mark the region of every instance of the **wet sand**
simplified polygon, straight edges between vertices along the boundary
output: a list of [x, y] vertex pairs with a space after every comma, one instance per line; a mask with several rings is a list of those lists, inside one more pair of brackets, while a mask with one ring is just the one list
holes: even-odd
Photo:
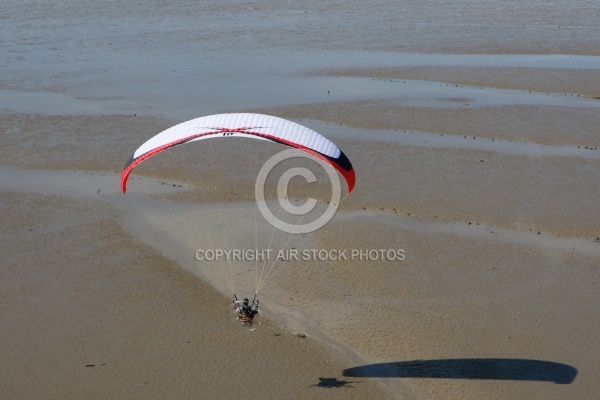
[[[16, 128], [42, 140], [23, 140], [16, 148], [6, 147], [1, 156], [22, 169], [3, 169], [4, 249], [4, 299], [7, 366], [3, 386], [17, 398], [39, 394], [18, 377], [43, 381], [52, 394], [69, 397], [83, 392], [106, 398], [126, 393], [127, 397], [203, 393], [227, 397], [245, 393], [218, 380], [225, 373], [243, 375], [244, 382], [267, 399], [286, 393], [293, 397], [373, 397], [421, 398], [497, 396], [501, 398], [556, 398], [593, 392], [596, 367], [589, 356], [600, 319], [597, 314], [599, 245], [595, 241], [597, 192], [591, 183], [599, 162], [597, 158], [529, 156], [479, 150], [408, 147], [395, 143], [343, 139], [339, 142], [361, 172], [356, 190], [330, 225], [315, 234], [304, 248], [335, 249], [401, 248], [407, 253], [404, 261], [299, 262], [285, 266], [262, 294], [268, 322], [250, 336], [262, 352], [237, 352], [235, 343], [247, 340], [225, 315], [228, 302], [224, 280], [191, 257], [203, 238], [198, 236], [198, 223], [215, 225], [207, 231], [216, 236], [218, 221], [194, 218], [203, 187], [212, 185], [206, 176], [192, 172], [182, 175], [165, 167], [173, 161], [166, 157], [140, 171], [161, 180], [132, 180], [127, 197], [119, 194], [117, 171], [92, 172], [103, 169], [96, 153], [110, 138], [88, 142], [89, 135], [73, 137], [71, 145], [62, 147], [60, 163], [47, 154], [58, 141], [51, 132], [69, 132], [67, 127], [96, 126], [101, 119], [110, 126], [112, 139], [130, 117], [69, 117], [9, 116], [3, 119], [3, 134], [12, 134]], [[468, 373], [452, 380], [454, 371], [477, 368], [477, 363], [488, 363], [489, 375], [484, 379]], [[139, 117], [140, 131], [162, 126], [157, 117]], [[101, 156], [116, 163], [126, 150], [116, 149]], [[226, 192], [220, 201], [252, 200]], [[240, 235], [253, 229], [250, 221], [237, 225]], [[182, 150], [176, 155], [180, 163], [195, 155]], [[321, 381], [340, 385], [335, 391], [318, 386]], [[266, 365], [253, 375], [243, 365]], [[187, 179], [173, 187], [168, 180], [178, 175]], [[18, 126], [42, 126], [48, 135]], [[35, 172], [35, 168], [60, 169], [55, 173]], [[255, 378], [265, 383], [268, 375], [268, 389], [253, 383]], [[59, 171], [68, 165], [89, 170]], [[298, 339], [293, 333], [305, 332], [310, 338]], [[24, 149], [38, 157], [19, 157]], [[279, 363], [275, 375], [270, 369], [274, 359]], [[50, 372], [47, 364], [63, 359]], [[295, 383], [279, 384], [291, 375]], [[224, 361], [215, 365], [215, 354]]]
[[[256, 333], [241, 332], [227, 313], [230, 300], [177, 263], [161, 255], [161, 244], [152, 248], [126, 231], [122, 223], [123, 213], [115, 209], [112, 199], [125, 200], [113, 183], [118, 176], [74, 171], [43, 177], [46, 185], [26, 176], [36, 171], [26, 171], [19, 183], [5, 178], [0, 196], [2, 207], [2, 330], [0, 386], [3, 398], [189, 398], [193, 397], [214, 398], [252, 397], [269, 398], [308, 398], [387, 397], [386, 389], [363, 378], [343, 378], [341, 369], [354, 366], [342, 354], [310, 338], [300, 338], [267, 319]], [[164, 192], [165, 186], [152, 180], [149, 191]], [[93, 188], [82, 190], [82, 180], [93, 184]], [[20, 173], [10, 170], [11, 177]]]
[[[542, 399], [593, 398], [598, 392], [600, 266], [600, 184], [600, 112], [597, 59], [598, 49], [597, 3], [532, 2], [490, 9], [488, 2], [455, 2], [452, 7], [374, 3], [366, 15], [363, 3], [345, 3], [343, 19], [338, 4], [296, 5], [273, 3], [205, 5], [184, 0], [171, 7], [147, 6], [142, 19], [136, 2], [121, 3], [115, 16], [105, 5], [37, 7], [33, 11], [16, 2], [7, 4], [4, 73], [0, 83], [0, 224], [0, 398], [253, 398]], [[296, 120], [332, 138], [353, 161], [358, 183], [331, 223], [309, 237], [290, 244], [305, 249], [402, 249], [403, 260], [345, 260], [289, 261], [260, 293], [265, 317], [257, 332], [244, 332], [231, 322], [229, 292], [221, 263], [198, 262], [193, 255], [199, 247], [218, 247], [223, 220], [237, 227], [228, 233], [233, 245], [252, 246], [254, 171], [242, 155], [249, 145], [214, 145], [202, 155], [224, 161], [207, 174], [195, 146], [181, 146], [136, 168], [126, 196], [120, 193], [118, 173], [135, 148], [149, 137], [182, 120], [213, 112], [258, 111]], [[244, 262], [233, 265], [242, 292], [253, 289], [253, 267]], [[263, 225], [260, 236], [269, 237], [269, 226]]]

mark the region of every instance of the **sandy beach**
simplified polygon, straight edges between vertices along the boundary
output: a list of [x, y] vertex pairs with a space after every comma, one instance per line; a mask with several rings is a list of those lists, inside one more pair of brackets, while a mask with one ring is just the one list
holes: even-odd
[[[102, 398], [211, 399], [592, 399], [599, 392], [600, 324], [600, 55], [598, 5], [589, 1], [516, 4], [490, 7], [490, 2], [396, 4], [376, 1], [366, 14], [363, 3], [280, 4], [273, 2], [206, 4], [180, 1], [168, 6], [133, 2], [101, 8], [86, 0], [76, 7], [62, 1], [44, 11], [11, 1], [6, 6], [0, 93], [0, 399]], [[282, 148], [226, 141], [178, 146], [140, 165], [132, 172], [126, 196], [120, 190], [120, 170], [136, 148], [158, 132], [188, 119], [220, 112], [258, 112], [290, 119], [322, 133], [341, 147], [356, 168], [357, 185], [328, 224], [310, 235], [290, 237], [257, 217], [253, 188], [260, 164]], [[326, 251], [331, 257], [289, 260], [280, 264], [259, 294], [263, 316], [257, 330], [245, 332], [230, 311], [232, 284], [240, 295], [252, 295], [259, 263], [197, 260], [198, 249], [255, 247]], [[310, 193], [323, 201], [329, 193], [319, 180]], [[354, 250], [379, 250], [379, 256], [351, 257]]]

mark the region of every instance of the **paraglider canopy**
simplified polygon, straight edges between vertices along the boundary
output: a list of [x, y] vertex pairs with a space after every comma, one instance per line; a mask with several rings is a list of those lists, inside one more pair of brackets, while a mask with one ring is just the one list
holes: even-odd
[[[258, 254], [258, 236], [257, 209], [273, 227], [269, 239], [268, 253], [277, 241], [275, 231], [290, 233], [290, 237], [282, 245], [282, 251], [287, 247], [294, 233], [307, 233], [316, 230], [331, 218], [340, 202], [339, 195], [342, 187], [338, 173], [344, 177], [348, 193], [352, 191], [355, 184], [355, 173], [352, 164], [338, 146], [320, 134], [297, 123], [273, 116], [249, 113], [231, 113], [196, 118], [169, 128], [149, 139], [136, 150], [122, 170], [121, 187], [125, 194], [129, 175], [134, 168], [145, 160], [172, 147], [201, 140], [221, 138], [225, 139], [240, 138], [256, 139], [261, 142], [248, 141], [238, 148], [231, 142], [219, 149], [232, 157], [216, 157], [217, 161], [226, 164], [227, 172], [231, 171], [231, 163], [239, 160], [243, 162], [243, 168], [253, 171], [253, 167], [263, 164], [255, 183], [254, 244], [250, 246]], [[268, 218], [261, 206], [265, 204], [264, 194], [260, 189], [260, 178], [266, 167], [268, 176], [271, 161], [276, 163], [291, 158], [299, 158], [307, 156], [303, 152], [334, 168], [325, 168], [331, 182], [332, 195], [324, 214], [315, 220], [301, 224], [302, 218], [311, 212], [311, 208], [291, 206], [295, 209], [302, 208], [302, 213], [290, 212], [292, 216], [298, 218], [293, 224], [289, 224], [277, 215], [275, 223]], [[234, 274], [234, 261], [240, 261], [246, 265], [246, 260], [227, 260], [228, 267], [224, 269], [219, 260], [204, 260], [215, 264], [223, 275], [229, 291], [234, 297], [233, 306], [228, 313], [237, 325], [241, 325], [244, 330], [254, 331], [259, 325], [263, 315], [256, 296], [282, 267], [287, 261], [254, 256], [255, 278], [254, 300], [244, 298], [241, 302], [237, 299], [235, 287], [242, 274]], [[216, 201], [216, 213], [219, 217], [218, 223], [203, 223], [203, 230], [210, 241], [217, 236], [210, 233], [211, 226], [219, 229], [224, 248], [233, 251], [229, 243], [227, 229], [222, 217], [221, 206]], [[266, 154], [273, 147], [266, 141], [294, 148], [281, 151], [264, 162], [254, 147], [262, 147]], [[291, 168], [283, 174], [288, 180], [282, 179], [277, 183], [288, 183], [292, 176], [304, 176], [308, 183], [312, 183], [305, 174], [296, 172], [299, 168]], [[215, 152], [210, 150], [208, 159], [196, 158], [200, 167], [207, 166], [212, 172]], [[286, 191], [284, 196], [279, 195], [279, 189], [286, 186], [277, 184], [280, 210], [291, 205]], [[306, 203], [313, 206], [318, 202], [311, 197]], [[241, 221], [232, 216], [229, 221], [240, 225]], [[215, 209], [208, 203], [209, 214], [214, 214]], [[308, 236], [303, 236], [298, 247], [302, 246]], [[245, 231], [240, 228], [240, 235], [246, 238]], [[290, 158], [285, 153], [299, 153]], [[215, 197], [220, 198], [215, 184]], [[287, 230], [286, 225], [292, 225], [295, 229]], [[230, 174], [238, 177], [238, 169]], [[212, 146], [201, 146], [204, 150]], [[285, 158], [275, 160], [279, 155]], [[259, 257], [262, 265], [259, 269]]]
[[224, 138], [243, 137], [270, 141], [299, 149], [320, 159], [333, 166], [345, 179], [349, 194], [355, 185], [355, 172], [348, 158], [333, 142], [316, 132], [302, 125], [277, 117], [262, 114], [244, 113], [230, 113], [202, 117], [187, 121], [172, 127], [158, 134], [147, 141], [136, 150], [123, 169], [121, 179], [122, 190], [125, 194], [128, 177], [134, 167], [150, 157], [167, 149], [178, 145], [211, 138]]

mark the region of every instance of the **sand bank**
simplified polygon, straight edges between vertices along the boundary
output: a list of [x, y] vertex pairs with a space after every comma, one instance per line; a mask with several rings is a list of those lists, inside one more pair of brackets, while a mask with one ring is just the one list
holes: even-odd
[[[266, 320], [256, 334], [239, 331], [227, 315], [229, 299], [191, 273], [161, 254], [160, 246], [151, 247], [128, 233], [119, 221], [124, 212], [111, 203], [118, 193], [117, 176], [79, 172], [51, 173], [3, 169], [1, 199], [3, 213], [2, 224], [1, 334], [0, 390], [3, 398], [174, 398], [202, 397], [207, 398], [257, 397], [264, 398], [310, 398], [387, 397], [386, 391], [367, 379], [342, 377], [342, 369], [355, 366], [340, 354], [309, 338], [302, 339]], [[156, 182], [149, 182], [150, 189], [156, 193], [170, 189]], [[18, 175], [23, 179], [7, 179], [5, 174]]]
[[[361, 76], [367, 77], [443, 82], [448, 84], [523, 90], [539, 92], [579, 94], [592, 97], [600, 96], [600, 72], [596, 69], [582, 69], [552, 68], [550, 62], [548, 68], [525, 67], [455, 66], [439, 65], [398, 67], [394, 68], [364, 68], [320, 70], [314, 71], [315, 75]], [[498, 60], [502, 60], [502, 56], [497, 56]]]

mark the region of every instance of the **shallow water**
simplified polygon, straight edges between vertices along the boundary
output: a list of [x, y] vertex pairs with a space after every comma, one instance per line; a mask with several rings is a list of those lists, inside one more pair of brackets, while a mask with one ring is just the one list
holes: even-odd
[[[536, 42], [570, 43], [565, 52], [584, 45], [599, 33], [600, 5], [591, 1], [563, 2], [512, 2], [501, 7], [484, 0], [476, 1], [399, 3], [380, 1], [370, 3], [367, 11], [362, 2], [250, 2], [242, 5], [232, 1], [213, 3], [181, 0], [173, 3], [128, 1], [103, 3], [102, 7], [91, 1], [60, 1], [49, 5], [42, 1], [3, 2], [0, 42], [2, 53], [0, 60], [0, 111], [53, 114], [117, 113], [160, 114], [180, 119], [252, 108], [381, 96], [410, 96], [414, 105], [439, 106], [434, 97], [463, 97], [466, 89], [453, 87], [445, 94], [442, 86], [408, 84], [399, 89], [383, 83], [360, 79], [305, 76], [307, 72], [324, 68], [359, 67], [389, 67], [423, 65], [519, 67], [573, 69], [600, 69], [600, 56], [581, 50], [571, 54], [507, 54], [499, 47], [500, 55], [478, 53], [502, 43], [509, 45], [518, 36], [519, 42], [531, 41], [531, 47], [542, 53], [544, 47]], [[528, 96], [507, 92], [493, 100], [481, 100], [483, 105], [504, 102], [562, 103], [564, 99]]]
[[[71, 95], [46, 91], [27, 91], [10, 89], [0, 90], [0, 112], [30, 113], [52, 115], [131, 114], [159, 113], [177, 119], [191, 118], [200, 115], [240, 110], [252, 107], [265, 108], [298, 104], [391, 98], [398, 99], [404, 106], [429, 107], [442, 107], [528, 105], [599, 108], [600, 101], [573, 94], [548, 93], [446, 84], [435, 82], [407, 80], [377, 79], [360, 77], [302, 76], [284, 77], [266, 77], [249, 79], [237, 78], [212, 79], [192, 85], [182, 82], [164, 81], [151, 86], [131, 84], [127, 95], [112, 94], [107, 91], [100, 94], [95, 88], [96, 96]], [[222, 92], [222, 88], [235, 87], [233, 94]], [[117, 85], [121, 90], [125, 85]], [[197, 86], [203, 88], [199, 92]]]

